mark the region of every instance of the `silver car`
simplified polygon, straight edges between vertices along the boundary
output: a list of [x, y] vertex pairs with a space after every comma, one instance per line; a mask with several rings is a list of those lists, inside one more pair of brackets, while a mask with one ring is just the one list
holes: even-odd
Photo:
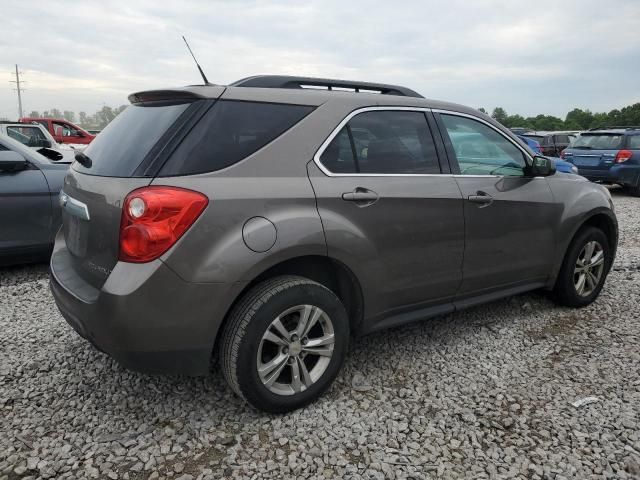
[[345, 358], [349, 337], [432, 317], [534, 289], [547, 289], [559, 303], [578, 308], [596, 299], [614, 259], [619, 234], [609, 191], [578, 176], [556, 172], [552, 160], [535, 155], [510, 132], [484, 114], [464, 106], [426, 99], [410, 89], [389, 85], [298, 77], [258, 76], [226, 86], [197, 86], [132, 94], [129, 106], [78, 156], [64, 182], [63, 228], [57, 237], [51, 261], [51, 287], [58, 306], [69, 324], [83, 337], [127, 367], [147, 372], [207, 374], [214, 351], [231, 389], [256, 408], [282, 413], [310, 403], [329, 387]]

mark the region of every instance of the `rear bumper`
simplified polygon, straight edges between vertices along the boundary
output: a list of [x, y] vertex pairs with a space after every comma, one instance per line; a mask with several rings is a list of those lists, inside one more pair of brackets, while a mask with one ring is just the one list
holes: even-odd
[[583, 167], [579, 167], [579, 174], [592, 181], [598, 181], [606, 183], [611, 183], [620, 184], [626, 186], [638, 186], [640, 179], [640, 165], [628, 165], [620, 164], [611, 166], [611, 168], [603, 170], [590, 169]]
[[243, 286], [238, 284], [188, 283], [179, 277], [160, 260], [141, 265], [118, 263], [103, 286], [99, 290], [87, 284], [71, 270], [70, 262], [64, 260], [69, 254], [65, 248], [56, 248], [51, 258], [50, 283], [52, 292], [60, 312], [77, 333], [127, 368], [147, 373], [203, 375], [208, 373], [213, 346], [219, 328], [230, 304]]

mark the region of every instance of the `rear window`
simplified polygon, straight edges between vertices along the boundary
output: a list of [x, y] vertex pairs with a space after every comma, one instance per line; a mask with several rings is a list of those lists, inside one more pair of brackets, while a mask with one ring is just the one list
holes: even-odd
[[132, 176], [136, 169], [160, 138], [187, 108], [190, 104], [186, 104], [158, 106], [142, 106], [132, 105], [128, 107], [121, 113], [95, 138], [84, 152], [91, 160], [91, 166], [88, 168], [75, 161], [73, 169], [83, 173], [101, 176], [126, 177]]
[[160, 171], [160, 176], [172, 176], [202, 173], [219, 170], [232, 165], [247, 157], [284, 133], [312, 111], [314, 107], [296, 105], [226, 100], [218, 100], [176, 149]]
[[632, 135], [628, 137], [628, 148], [636, 150], [640, 150], [640, 135]]
[[599, 134], [583, 133], [571, 144], [572, 148], [578, 148], [600, 150], [612, 150], [621, 148], [622, 145], [623, 135], [619, 134]]

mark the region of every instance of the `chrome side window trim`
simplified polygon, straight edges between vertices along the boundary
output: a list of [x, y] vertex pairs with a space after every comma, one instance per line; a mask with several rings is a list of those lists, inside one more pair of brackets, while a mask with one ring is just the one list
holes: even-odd
[[313, 158], [314, 162], [317, 166], [326, 176], [333, 177], [442, 177], [491, 178], [501, 178], [505, 176], [501, 175], [473, 175], [451, 174], [394, 174], [346, 173], [332, 173], [321, 164], [320, 157], [328, 146], [350, 120], [358, 114], [373, 111], [412, 111], [425, 113], [429, 112], [456, 115], [469, 118], [480, 122], [488, 126], [501, 135], [519, 149], [529, 161], [533, 161], [527, 151], [490, 123], [478, 117], [472, 115], [459, 112], [440, 109], [435, 109], [420, 107], [390, 106], [378, 106], [376, 107], [366, 107], [357, 109], [348, 114], [328, 136], [318, 149]]

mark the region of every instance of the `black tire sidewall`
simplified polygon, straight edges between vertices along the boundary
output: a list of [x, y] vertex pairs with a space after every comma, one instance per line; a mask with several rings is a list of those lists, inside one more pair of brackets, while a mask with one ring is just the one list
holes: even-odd
[[[246, 329], [246, 333], [239, 343], [236, 371], [238, 385], [245, 399], [257, 408], [274, 413], [286, 412], [303, 406], [318, 398], [331, 384], [337, 375], [345, 358], [349, 340], [349, 326], [347, 314], [341, 302], [335, 294], [321, 285], [310, 282], [297, 285], [276, 293], [265, 302], [260, 304]], [[309, 304], [319, 307], [328, 315], [332, 322], [335, 336], [334, 351], [331, 361], [321, 378], [303, 392], [291, 396], [273, 394], [263, 385], [257, 371], [257, 354], [262, 336], [273, 320], [286, 309], [302, 304]]]
[[[588, 305], [594, 301], [598, 296], [603, 287], [611, 266], [612, 258], [612, 254], [608, 239], [602, 230], [593, 227], [589, 227], [578, 233], [567, 253], [558, 281], [557, 291], [560, 296], [563, 304], [579, 307]], [[582, 249], [586, 243], [593, 240], [598, 241], [603, 248], [605, 257], [604, 269], [596, 289], [588, 296], [584, 297], [579, 295], [575, 288], [573, 277], [573, 273], [577, 259]]]

